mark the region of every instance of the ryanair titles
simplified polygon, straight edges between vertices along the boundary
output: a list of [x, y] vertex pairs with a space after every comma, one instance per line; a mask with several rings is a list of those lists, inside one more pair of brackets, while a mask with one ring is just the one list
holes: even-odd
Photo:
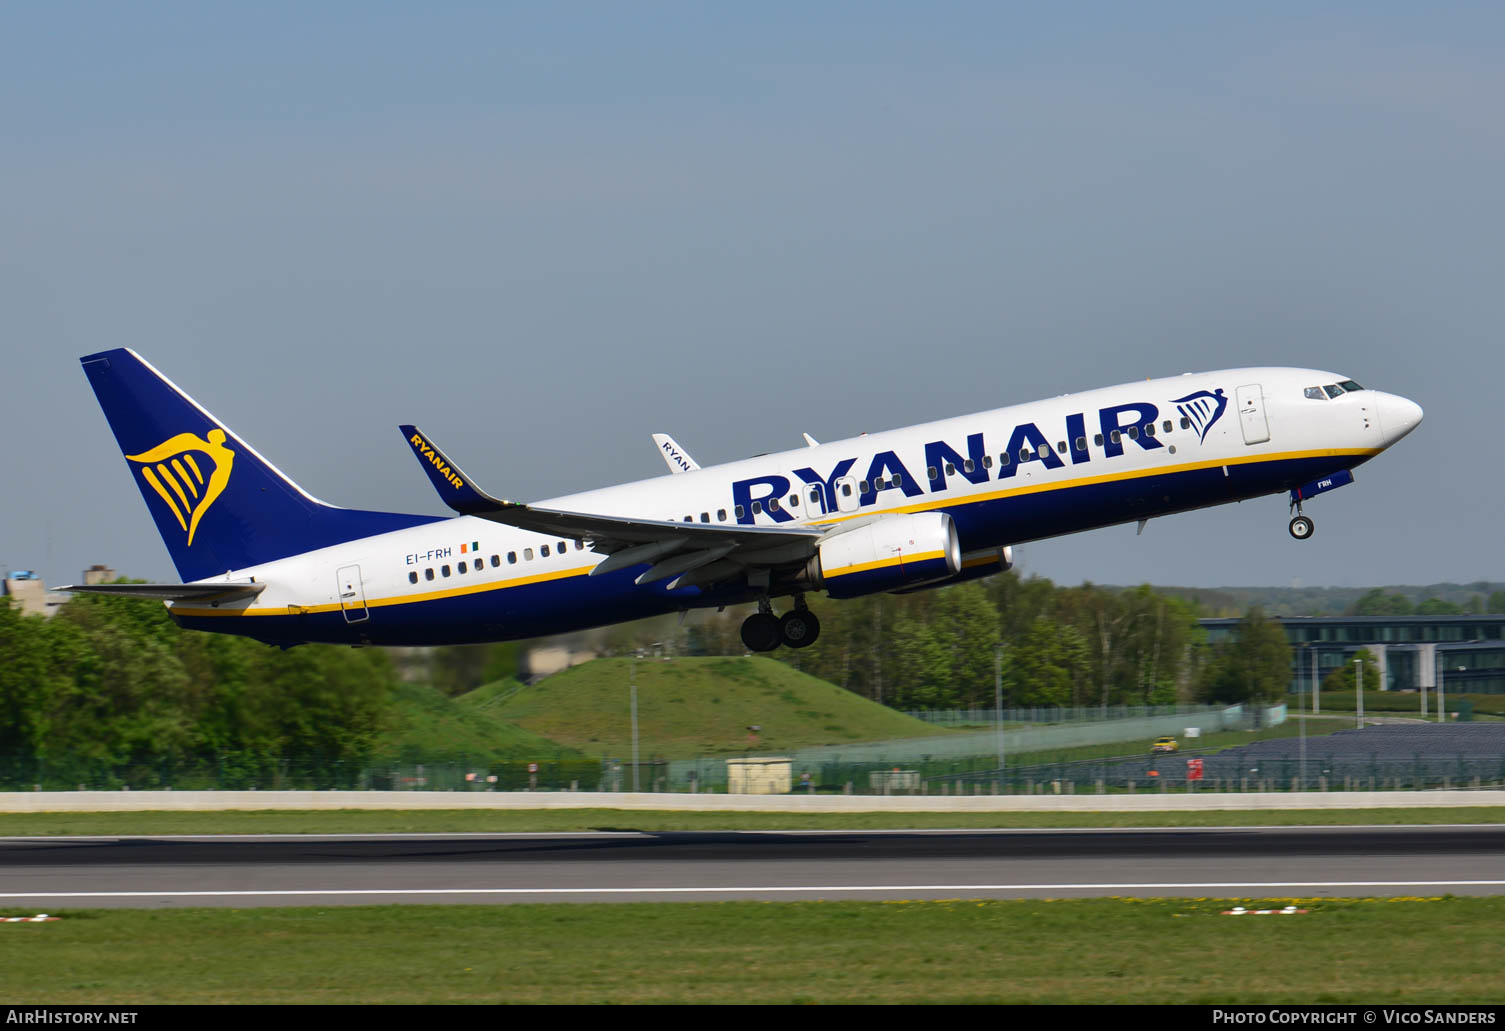
[[[925, 487], [893, 450], [876, 453], [861, 470], [857, 458], [841, 459], [826, 475], [806, 466], [792, 471], [805, 486], [798, 487], [787, 476], [774, 474], [734, 481], [732, 488], [737, 523], [752, 525], [761, 513], [780, 523], [796, 519], [782, 501], [796, 491], [811, 499], [812, 510], [817, 496], [823, 513], [839, 512], [838, 492], [844, 497], [856, 494], [858, 508], [877, 505], [882, 491], [897, 490], [909, 498], [949, 490], [949, 477], [956, 476], [974, 485], [1016, 477], [1021, 468], [1034, 461], [1049, 471], [1093, 461], [1093, 450], [1087, 446], [1086, 413], [1073, 413], [1065, 417], [1065, 450], [1061, 451], [1034, 422], [1014, 425], [1002, 456], [990, 456], [982, 432], [967, 434], [964, 454], [944, 440], [924, 444]], [[1135, 402], [1098, 409], [1096, 422], [1102, 443], [1093, 442], [1104, 458], [1121, 457], [1130, 443], [1147, 452], [1167, 446], [1155, 435], [1160, 409], [1155, 403]], [[1208, 417], [1195, 426], [1202, 440], [1228, 404], [1221, 390], [1214, 393], [1205, 391], [1171, 402], [1179, 410], [1187, 400], [1206, 398]]]
[[445, 461], [434, 448], [429, 445], [419, 434], [415, 433], [410, 436], [410, 443], [423, 459], [431, 463], [441, 477], [457, 490], [464, 486], [464, 481]]

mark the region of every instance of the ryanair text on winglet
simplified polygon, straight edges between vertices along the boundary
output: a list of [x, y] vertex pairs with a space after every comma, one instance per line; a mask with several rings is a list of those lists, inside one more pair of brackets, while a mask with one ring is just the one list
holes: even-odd
[[464, 482], [461, 478], [420, 435], [415, 433], [410, 438], [410, 442], [422, 456], [433, 464], [440, 475], [452, 486], [457, 489], [464, 487]]

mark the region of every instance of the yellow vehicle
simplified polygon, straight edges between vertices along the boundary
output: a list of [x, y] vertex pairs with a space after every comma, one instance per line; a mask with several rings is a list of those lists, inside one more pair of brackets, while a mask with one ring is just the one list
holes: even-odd
[[1174, 752], [1178, 751], [1179, 745], [1175, 737], [1171, 736], [1163, 736], [1156, 739], [1151, 748], [1151, 753], [1170, 752]]

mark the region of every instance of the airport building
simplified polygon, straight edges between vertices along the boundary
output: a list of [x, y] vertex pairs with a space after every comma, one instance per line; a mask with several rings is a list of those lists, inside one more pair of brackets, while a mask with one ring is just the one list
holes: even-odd
[[[0, 594], [10, 598], [23, 614], [50, 616], [72, 596], [65, 593], [47, 590], [44, 582], [37, 573], [29, 570], [17, 570], [7, 573], [0, 583]], [[84, 571], [81, 583], [90, 585], [113, 582], [118, 578], [114, 569], [97, 564]]]
[[[1311, 689], [1314, 666], [1318, 682], [1339, 667], [1352, 662], [1355, 653], [1363, 648], [1375, 656], [1379, 670], [1363, 670], [1365, 687], [1394, 691], [1434, 691], [1440, 677], [1446, 691], [1466, 693], [1505, 693], [1505, 614], [1309, 617], [1273, 617], [1283, 625], [1293, 651], [1291, 692]], [[1237, 632], [1238, 618], [1200, 619], [1211, 644], [1228, 640]]]

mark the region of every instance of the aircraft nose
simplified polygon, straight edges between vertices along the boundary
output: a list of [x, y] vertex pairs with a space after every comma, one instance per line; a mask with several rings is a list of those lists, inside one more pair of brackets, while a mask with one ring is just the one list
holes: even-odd
[[1391, 445], [1408, 434], [1419, 425], [1423, 418], [1423, 410], [1417, 403], [1401, 396], [1390, 394], [1382, 394], [1379, 400], [1380, 419], [1386, 445]]

